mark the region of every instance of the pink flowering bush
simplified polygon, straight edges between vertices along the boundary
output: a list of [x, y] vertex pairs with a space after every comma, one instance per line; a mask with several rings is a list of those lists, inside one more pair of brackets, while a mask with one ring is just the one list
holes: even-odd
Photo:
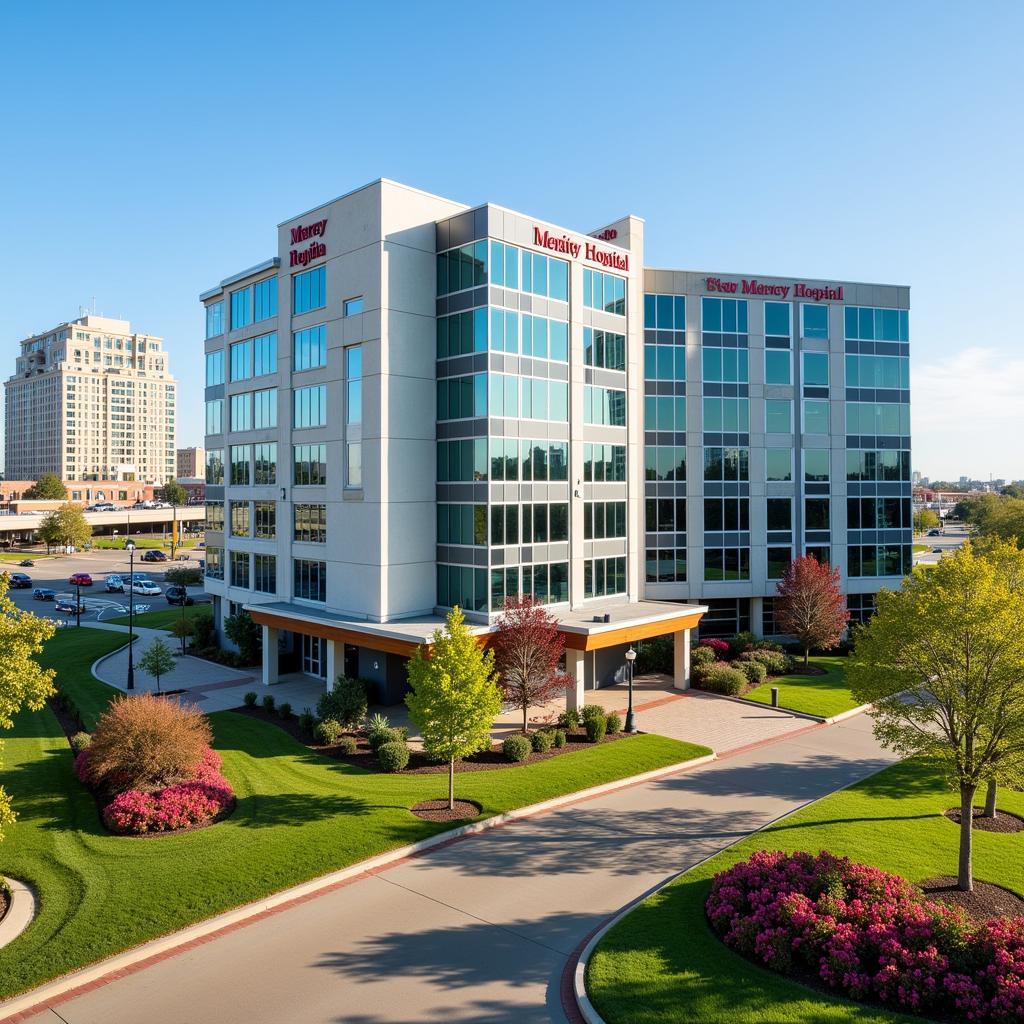
[[853, 999], [875, 1001], [899, 1010], [946, 1020], [1007, 1024], [1024, 1020], [1024, 917], [992, 920], [973, 926], [962, 912], [929, 901], [904, 878], [824, 852], [817, 855], [760, 850], [749, 859], [717, 875], [705, 907], [710, 924], [726, 945], [754, 961], [785, 974], [812, 980]]
[[[103, 810], [103, 819], [109, 830], [120, 833], [138, 834], [173, 830], [186, 827], [207, 824], [229, 807], [234, 797], [230, 784], [220, 772], [222, 760], [219, 754], [208, 747], [191, 778], [152, 792], [129, 789], [117, 794]], [[91, 781], [86, 749], [75, 759], [75, 769], [80, 779], [88, 785]]]
[[730, 652], [730, 645], [726, 640], [717, 638], [707, 638], [699, 641], [699, 646], [707, 647], [714, 651], [718, 659], [723, 660], [727, 660]]

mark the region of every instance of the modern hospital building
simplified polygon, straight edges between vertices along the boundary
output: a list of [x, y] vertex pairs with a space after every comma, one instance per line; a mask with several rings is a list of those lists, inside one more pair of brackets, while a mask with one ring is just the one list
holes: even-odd
[[264, 681], [293, 670], [332, 680], [342, 672], [376, 680], [385, 703], [402, 698], [405, 658], [458, 604], [484, 634], [509, 595], [532, 594], [559, 618], [578, 691], [616, 679], [630, 642], [674, 633], [676, 686], [687, 685], [690, 629], [712, 636], [745, 630], [774, 635], [773, 599], [778, 578], [793, 556], [807, 552], [838, 567], [853, 619], [871, 614], [875, 593], [910, 571], [912, 538], [908, 360], [908, 287], [645, 266], [643, 220], [630, 215], [585, 234], [490, 204], [471, 207], [381, 179], [279, 224], [276, 255], [203, 293], [206, 321], [207, 584], [218, 621], [244, 607], [264, 629]]

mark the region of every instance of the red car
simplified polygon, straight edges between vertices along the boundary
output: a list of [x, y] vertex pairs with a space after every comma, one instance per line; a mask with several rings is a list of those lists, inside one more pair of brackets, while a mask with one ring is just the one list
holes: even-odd
[[83, 572], [76, 572], [71, 575], [68, 581], [70, 586], [92, 586], [93, 582], [91, 575]]

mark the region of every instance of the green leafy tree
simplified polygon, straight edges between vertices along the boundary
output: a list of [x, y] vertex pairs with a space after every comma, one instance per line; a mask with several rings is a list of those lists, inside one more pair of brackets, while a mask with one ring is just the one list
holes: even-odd
[[964, 891], [972, 890], [972, 821], [975, 796], [980, 785], [1004, 775], [1024, 754], [1024, 590], [1015, 583], [1012, 574], [1024, 576], [1020, 552], [1012, 562], [977, 555], [970, 544], [926, 573], [915, 573], [905, 578], [900, 592], [879, 591], [875, 616], [857, 632], [848, 680], [857, 702], [874, 704], [874, 733], [882, 743], [905, 757], [914, 756], [930, 759], [959, 792], [961, 812], [958, 887]]
[[186, 505], [188, 498], [186, 489], [179, 483], [175, 480], [171, 480], [164, 485], [162, 489], [162, 500], [173, 506], [178, 507]]
[[171, 629], [171, 633], [176, 639], [180, 639], [181, 645], [181, 653], [185, 655], [187, 640], [194, 635], [195, 630], [193, 620], [186, 615], [184, 606], [182, 606], [182, 616], [175, 621]]
[[[0, 729], [12, 729], [14, 716], [22, 709], [39, 710], [53, 691], [53, 671], [42, 668], [34, 658], [42, 651], [45, 642], [53, 636], [56, 628], [53, 622], [19, 609], [7, 595], [9, 576], [0, 573]], [[3, 827], [14, 822], [15, 816], [9, 796], [0, 785], [0, 839], [3, 839]]]
[[158, 695], [160, 691], [160, 680], [162, 676], [173, 670], [175, 663], [173, 655], [170, 649], [162, 639], [156, 638], [138, 661], [140, 668], [156, 680]]
[[189, 586], [199, 586], [203, 581], [202, 571], [198, 567], [176, 566], [169, 567], [165, 574], [165, 579], [168, 584], [186, 587]]
[[224, 625], [225, 634], [238, 648], [239, 652], [246, 664], [255, 664], [260, 660], [262, 645], [262, 628], [253, 621], [250, 614], [243, 610], [225, 620]]
[[39, 537], [44, 543], [48, 550], [52, 547], [64, 547], [69, 545], [79, 548], [86, 546], [92, 537], [92, 528], [80, 507], [71, 503], [66, 503], [45, 516], [38, 530]]
[[66, 500], [68, 496], [66, 488], [59, 476], [53, 473], [45, 473], [35, 483], [24, 492], [24, 497], [28, 499], [45, 500]]
[[494, 668], [494, 653], [483, 649], [467, 627], [460, 609], [456, 606], [450, 612], [444, 629], [435, 631], [429, 658], [421, 647], [417, 648], [409, 662], [409, 680], [411, 691], [405, 698], [411, 717], [421, 734], [426, 754], [449, 763], [449, 808], [454, 808], [454, 768], [456, 760], [490, 747], [492, 723], [501, 710], [501, 699]]
[[913, 526], [916, 533], [923, 533], [931, 529], [937, 528], [940, 524], [940, 519], [938, 515], [933, 509], [923, 508], [914, 512], [913, 521]]

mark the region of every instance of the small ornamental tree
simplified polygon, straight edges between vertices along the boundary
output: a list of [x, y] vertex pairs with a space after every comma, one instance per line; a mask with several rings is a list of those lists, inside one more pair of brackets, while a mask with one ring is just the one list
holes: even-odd
[[[874, 733], [882, 743], [904, 757], [919, 756], [933, 761], [959, 793], [961, 813], [958, 888], [972, 890], [972, 819], [975, 794], [982, 782], [1013, 778], [1024, 752], [1024, 590], [1014, 585], [1007, 565], [994, 558], [979, 557], [969, 544], [928, 571], [905, 577], [901, 592], [879, 591], [875, 616], [855, 634], [855, 651], [846, 677], [857, 702], [873, 704]], [[1015, 563], [1024, 566], [1024, 552], [1016, 552]]]
[[171, 629], [172, 636], [181, 641], [181, 651], [182, 655], [186, 654], [186, 648], [187, 640], [194, 635], [194, 627], [193, 620], [183, 614], [180, 618], [176, 619]]
[[172, 652], [162, 639], [156, 638], [139, 660], [139, 667], [156, 680], [158, 695], [160, 691], [160, 680], [162, 676], [173, 670], [175, 664]]
[[68, 496], [65, 485], [55, 473], [45, 473], [33, 485], [26, 489], [23, 496], [27, 499], [46, 500], [66, 500]]
[[175, 507], [186, 505], [188, 500], [187, 492], [183, 486], [175, 480], [171, 480], [162, 487], [162, 500]]
[[202, 572], [198, 567], [176, 566], [169, 567], [165, 574], [165, 579], [168, 584], [185, 587], [190, 586], [199, 586], [203, 581]]
[[92, 529], [80, 507], [71, 503], [66, 503], [59, 508], [47, 514], [42, 521], [38, 530], [39, 538], [43, 541], [47, 548], [72, 546], [82, 549], [92, 537]]
[[812, 648], [827, 650], [838, 646], [850, 618], [839, 586], [840, 574], [838, 568], [834, 569], [817, 561], [813, 556], [800, 556], [789, 564], [777, 586], [777, 595], [775, 599], [775, 617], [779, 632], [795, 636], [804, 651], [804, 668], [809, 665], [809, 653]]
[[[54, 672], [40, 667], [35, 658], [43, 649], [44, 643], [54, 635], [56, 628], [54, 622], [19, 609], [7, 595], [9, 576], [0, 572], [0, 730], [13, 728], [13, 718], [22, 708], [38, 711], [53, 692]], [[3, 826], [13, 823], [15, 816], [10, 800], [4, 789], [0, 785], [0, 840]]]
[[483, 649], [467, 627], [460, 609], [456, 606], [450, 612], [444, 629], [435, 631], [429, 658], [419, 646], [409, 661], [408, 673], [411, 691], [405, 698], [412, 719], [421, 734], [426, 754], [449, 763], [449, 808], [454, 809], [454, 766], [456, 760], [490, 747], [492, 723], [501, 710], [501, 699], [494, 672], [494, 653]]
[[523, 718], [523, 732], [528, 731], [528, 708], [546, 703], [565, 692], [567, 680], [557, 669], [564, 650], [564, 637], [558, 632], [558, 620], [531, 596], [507, 598], [492, 641], [500, 686], [505, 700], [521, 710]]
[[915, 532], [920, 533], [939, 527], [940, 523], [940, 518], [936, 512], [927, 508], [922, 508], [915, 512], [913, 518], [913, 524]]
[[252, 620], [251, 616], [248, 612], [243, 610], [225, 619], [224, 628], [225, 635], [235, 643], [243, 660], [247, 664], [254, 664], [260, 660], [262, 643], [262, 631], [260, 626]]

